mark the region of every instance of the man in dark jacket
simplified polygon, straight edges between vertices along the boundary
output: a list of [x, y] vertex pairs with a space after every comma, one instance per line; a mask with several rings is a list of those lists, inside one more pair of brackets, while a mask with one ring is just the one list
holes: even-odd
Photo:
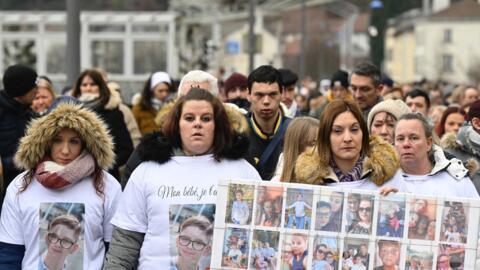
[[261, 176], [263, 180], [270, 180], [274, 174], [280, 153], [283, 151], [283, 138], [286, 129], [292, 118], [286, 117], [280, 106], [283, 89], [283, 80], [280, 72], [272, 66], [265, 65], [259, 67], [250, 73], [247, 80], [249, 95], [249, 99], [251, 103], [251, 113], [248, 118], [248, 122], [250, 129], [249, 139], [250, 143], [247, 159], [257, 170]]
[[20, 65], [14, 65], [6, 68], [3, 78], [4, 90], [0, 90], [0, 155], [3, 168], [3, 175], [4, 183], [0, 188], [3, 189], [0, 204], [3, 202], [3, 195], [8, 184], [21, 172], [15, 168], [13, 160], [20, 138], [23, 137], [26, 127], [34, 114], [30, 107], [36, 93], [37, 73], [32, 69], [26, 66]]

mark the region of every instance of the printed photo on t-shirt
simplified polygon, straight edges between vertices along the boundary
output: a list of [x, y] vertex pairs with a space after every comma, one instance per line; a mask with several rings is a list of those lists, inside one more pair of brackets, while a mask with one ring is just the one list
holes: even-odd
[[210, 265], [210, 258], [213, 233], [215, 210], [215, 204], [185, 204], [181, 205], [170, 205], [169, 214], [170, 224], [170, 247], [171, 265], [170, 270], [181, 270], [192, 269], [192, 264], [194, 269], [201, 270], [209, 269]]
[[233, 184], [229, 186], [228, 197], [227, 210], [226, 223], [231, 223], [239, 225], [247, 225], [251, 223], [252, 217], [252, 211], [254, 192], [253, 194], [254, 186], [252, 185]]
[[256, 207], [254, 218], [255, 222], [255, 225], [271, 227], [279, 227], [281, 222], [283, 202], [283, 187], [267, 186], [258, 186], [257, 190], [257, 194], [255, 203]]
[[468, 204], [466, 203], [451, 201], [445, 201], [442, 218], [442, 224], [441, 228], [440, 241], [443, 241], [453, 243], [466, 243], [468, 235], [468, 227], [467, 229], [468, 222], [467, 218], [468, 214]]
[[227, 228], [225, 234], [225, 238], [223, 243], [222, 260], [222, 267], [225, 267], [241, 269], [247, 269], [248, 263], [249, 241], [249, 230], [245, 229], [235, 228]]
[[285, 228], [302, 229], [308, 230], [311, 226], [312, 221], [311, 218], [312, 213], [313, 191], [304, 189], [289, 188], [287, 191], [286, 205], [285, 218]]
[[255, 230], [253, 233], [252, 247], [250, 257], [250, 269], [265, 270], [275, 270], [277, 262], [276, 258], [277, 258], [279, 243], [279, 232], [259, 230]]
[[55, 269], [78, 270], [83, 269], [84, 241], [85, 205], [81, 203], [67, 203], [58, 202], [54, 203], [41, 203], [39, 211], [39, 235], [40, 239], [39, 254], [39, 270]]

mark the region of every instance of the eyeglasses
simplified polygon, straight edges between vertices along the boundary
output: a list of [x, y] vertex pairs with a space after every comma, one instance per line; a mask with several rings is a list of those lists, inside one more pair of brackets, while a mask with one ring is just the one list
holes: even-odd
[[193, 241], [189, 238], [185, 236], [179, 236], [179, 241], [180, 245], [185, 246], [191, 246], [192, 249], [198, 251], [202, 251], [207, 245], [207, 244], [200, 241]]
[[364, 207], [366, 208], [362, 207], [359, 207], [358, 210], [360, 212], [370, 212], [372, 211], [372, 207]]
[[62, 239], [58, 238], [58, 236], [54, 233], [49, 233], [47, 234], [47, 238], [49, 242], [49, 243], [54, 244], [58, 242], [59, 242], [61, 247], [65, 249], [68, 249], [72, 247], [74, 243], [74, 242], [71, 241], [67, 239]]

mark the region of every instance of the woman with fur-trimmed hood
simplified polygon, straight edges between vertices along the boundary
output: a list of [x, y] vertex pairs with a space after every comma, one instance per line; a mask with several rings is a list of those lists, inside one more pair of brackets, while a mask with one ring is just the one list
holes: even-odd
[[316, 148], [308, 149], [298, 157], [295, 168], [295, 182], [309, 184], [325, 185], [361, 189], [377, 189], [385, 187], [392, 188], [403, 192], [405, 188], [402, 176], [398, 171], [399, 167], [399, 160], [394, 148], [387, 142], [376, 136], [369, 137], [367, 126], [363, 118], [362, 113], [356, 104], [348, 100], [333, 100], [326, 108], [321, 118]]
[[[119, 208], [112, 222], [114, 226], [114, 235], [107, 257], [105, 269], [136, 269], [138, 263], [138, 269], [205, 269], [203, 262], [210, 260], [212, 235], [199, 232], [208, 230], [203, 226], [197, 225], [190, 230], [170, 230], [191, 216], [205, 215], [210, 220], [214, 219], [214, 206], [216, 202], [217, 184], [219, 179], [236, 178], [254, 180], [261, 180], [257, 171], [243, 157], [248, 149], [248, 138], [243, 134], [236, 133], [222, 103], [209, 92], [203, 89], [194, 88], [177, 100], [162, 124], [161, 132], [148, 134], [143, 140], [138, 149], [139, 156], [143, 162], [134, 170], [125, 188]], [[159, 244], [165, 245], [159, 249]]]
[[105, 171], [112, 167], [114, 162], [113, 142], [103, 121], [94, 113], [78, 105], [64, 103], [45, 116], [32, 121], [20, 143], [15, 159], [17, 166], [25, 171], [16, 177], [8, 187], [0, 219], [0, 269], [63, 269], [72, 261], [79, 263], [83, 262], [83, 269], [98, 269], [102, 267], [107, 244], [111, 238], [112, 228], [110, 221], [115, 211], [121, 191], [120, 186], [116, 179]]

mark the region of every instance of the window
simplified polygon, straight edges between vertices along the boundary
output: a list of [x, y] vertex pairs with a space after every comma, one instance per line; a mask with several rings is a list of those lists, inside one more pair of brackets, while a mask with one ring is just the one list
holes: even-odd
[[451, 43], [452, 41], [452, 34], [451, 29], [445, 29], [443, 33], [443, 43]]
[[449, 54], [443, 54], [442, 57], [442, 72], [453, 72], [453, 56]]
[[31, 67], [36, 68], [37, 60], [37, 51], [36, 44], [34, 40], [4, 40], [3, 43], [3, 63], [4, 67], [8, 67], [8, 66], [20, 63]]
[[162, 41], [134, 41], [134, 74], [148, 74], [158, 70], [166, 71], [167, 66], [166, 59], [167, 51], [166, 53], [167, 44]]
[[52, 74], [61, 74], [66, 73], [66, 44], [64, 39], [62, 40], [45, 40], [46, 47], [47, 59], [46, 58], [47, 63], [46, 67], [47, 69], [47, 73]]
[[95, 67], [99, 67], [104, 68], [107, 72], [117, 74], [123, 74], [124, 69], [124, 65], [123, 61], [124, 57], [124, 52], [123, 41], [112, 41], [92, 41], [92, 65]]

